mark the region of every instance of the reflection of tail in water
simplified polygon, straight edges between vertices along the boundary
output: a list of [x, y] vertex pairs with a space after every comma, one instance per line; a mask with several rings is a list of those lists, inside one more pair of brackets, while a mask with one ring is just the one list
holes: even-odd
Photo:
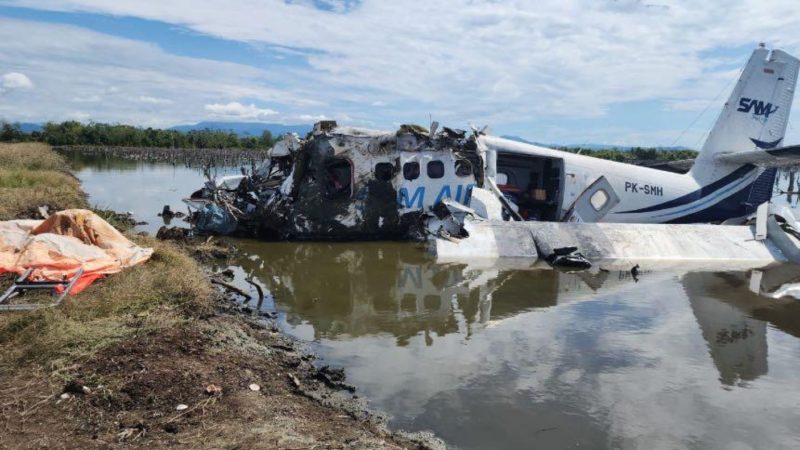
[[793, 207], [797, 207], [798, 193], [800, 190], [800, 184], [797, 179], [797, 169], [792, 167], [780, 169], [779, 176], [776, 177], [774, 188], [773, 186], [773, 195], [778, 195], [771, 201], [775, 202], [779, 201], [781, 195], [786, 195], [786, 203]]
[[738, 275], [705, 273], [690, 273], [683, 276], [683, 284], [695, 316], [708, 346], [710, 355], [720, 374], [720, 382], [731, 385], [741, 381], [750, 381], [768, 372], [766, 322], [749, 317], [737, 305], [741, 301], [738, 297], [752, 297], [747, 290], [744, 278]]

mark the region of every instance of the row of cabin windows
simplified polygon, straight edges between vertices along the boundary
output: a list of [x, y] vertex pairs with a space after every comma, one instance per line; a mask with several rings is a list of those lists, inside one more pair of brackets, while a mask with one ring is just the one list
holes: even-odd
[[[346, 159], [335, 159], [325, 165], [328, 173], [327, 182], [327, 193], [329, 198], [337, 198], [348, 197], [352, 195], [352, 188], [351, 183], [353, 167], [350, 161]], [[395, 176], [395, 165], [388, 162], [376, 163], [375, 170], [375, 178], [382, 181], [389, 181]], [[437, 160], [427, 162], [426, 168], [428, 179], [439, 179], [445, 176], [445, 167], [444, 162]], [[410, 181], [419, 178], [421, 169], [419, 162], [413, 161], [403, 164], [403, 175], [405, 179]], [[464, 177], [472, 175], [472, 164], [467, 160], [456, 160], [455, 165], [455, 172], [457, 176]]]
[[[375, 178], [382, 181], [389, 181], [394, 177], [395, 171], [395, 166], [391, 163], [386, 162], [376, 163], [375, 170]], [[438, 179], [444, 177], [444, 164], [440, 161], [434, 161], [427, 162], [427, 174], [430, 179]], [[420, 164], [417, 162], [408, 162], [403, 165], [403, 175], [406, 180], [412, 180], [417, 179], [420, 175]]]
[[[445, 176], [445, 166], [443, 162], [438, 160], [428, 161], [426, 167], [427, 177], [431, 179], [439, 179]], [[414, 161], [403, 164], [403, 175], [405, 179], [410, 181], [419, 178], [421, 171], [419, 162]], [[376, 178], [388, 181], [394, 174], [394, 167], [389, 163], [378, 163], [376, 166]], [[456, 175], [462, 177], [468, 176], [472, 175], [472, 168], [470, 162], [465, 160], [458, 160], [455, 164]], [[391, 168], [391, 172], [380, 167], [385, 164]], [[388, 178], [382, 178], [380, 174], [389, 173]]]

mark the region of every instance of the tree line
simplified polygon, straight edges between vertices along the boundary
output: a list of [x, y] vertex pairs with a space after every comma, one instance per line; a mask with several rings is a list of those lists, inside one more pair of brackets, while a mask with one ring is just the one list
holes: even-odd
[[592, 149], [577, 147], [562, 147], [558, 149], [574, 153], [578, 153], [583, 155], [621, 162], [652, 161], [676, 161], [697, 158], [698, 151], [687, 149], [667, 149], [648, 147], [635, 147], [625, 150], [616, 148], [604, 149]]
[[[128, 125], [95, 123], [84, 124], [76, 121], [67, 121], [59, 123], [49, 122], [43, 125], [41, 131], [24, 132], [18, 124], [0, 120], [0, 141], [5, 142], [36, 141], [56, 146], [75, 145], [100, 146], [180, 148], [239, 148], [252, 149], [272, 147], [283, 136], [274, 136], [267, 129], [259, 136], [240, 136], [230, 131], [204, 129], [185, 132], [153, 128], [141, 128]], [[637, 147], [628, 150], [616, 149], [592, 149], [576, 147], [562, 147], [561, 150], [622, 162], [649, 161], [671, 161], [696, 158], [697, 154], [694, 150], [683, 149], [677, 150]]]
[[87, 146], [185, 148], [242, 148], [247, 149], [270, 148], [283, 137], [274, 135], [267, 129], [260, 136], [240, 136], [230, 131], [214, 130], [210, 129], [183, 131], [152, 128], [143, 128], [118, 124], [89, 123], [85, 124], [77, 121], [67, 121], [59, 123], [49, 122], [43, 125], [41, 131], [24, 132], [18, 123], [0, 121], [0, 142], [44, 142], [54, 146], [83, 145]]

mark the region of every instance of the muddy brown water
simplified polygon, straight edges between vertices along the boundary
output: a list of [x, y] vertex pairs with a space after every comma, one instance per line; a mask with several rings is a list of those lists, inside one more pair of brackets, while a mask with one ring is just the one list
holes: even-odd
[[[394, 242], [344, 243], [272, 243], [238, 240], [241, 256], [233, 267], [239, 285], [251, 289], [242, 279], [250, 275], [269, 290], [263, 310], [277, 311], [282, 329], [309, 342], [325, 364], [346, 367], [348, 379], [372, 407], [387, 412], [392, 426], [409, 430], [431, 430], [452, 446], [467, 449], [576, 448], [800, 449], [800, 300], [789, 298], [774, 300], [749, 291], [750, 273], [644, 271], [637, 282], [626, 272], [568, 274], [542, 269], [516, 270], [433, 262], [417, 244]], [[157, 214], [165, 203], [183, 211], [180, 200], [203, 182], [200, 172], [178, 166], [71, 156], [73, 163], [93, 205], [133, 212], [136, 218], [150, 223], [139, 228], [153, 233], [163, 223]], [[790, 268], [776, 278], [798, 279], [797, 269]]]

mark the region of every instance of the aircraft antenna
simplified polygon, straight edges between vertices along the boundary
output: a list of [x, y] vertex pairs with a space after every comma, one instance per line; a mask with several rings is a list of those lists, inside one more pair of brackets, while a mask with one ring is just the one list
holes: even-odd
[[[715, 104], [722, 95], [724, 93], [728, 91], [731, 85], [734, 82], [739, 79], [744, 69], [742, 67], [739, 71], [736, 77], [731, 78], [731, 79], [719, 92], [713, 99], [709, 101], [705, 107], [695, 118], [680, 134], [672, 143], [671, 145], [673, 148], [676, 144], [698, 121], [709, 109], [711, 106]], [[705, 132], [701, 137], [701, 138], [705, 136]]]

